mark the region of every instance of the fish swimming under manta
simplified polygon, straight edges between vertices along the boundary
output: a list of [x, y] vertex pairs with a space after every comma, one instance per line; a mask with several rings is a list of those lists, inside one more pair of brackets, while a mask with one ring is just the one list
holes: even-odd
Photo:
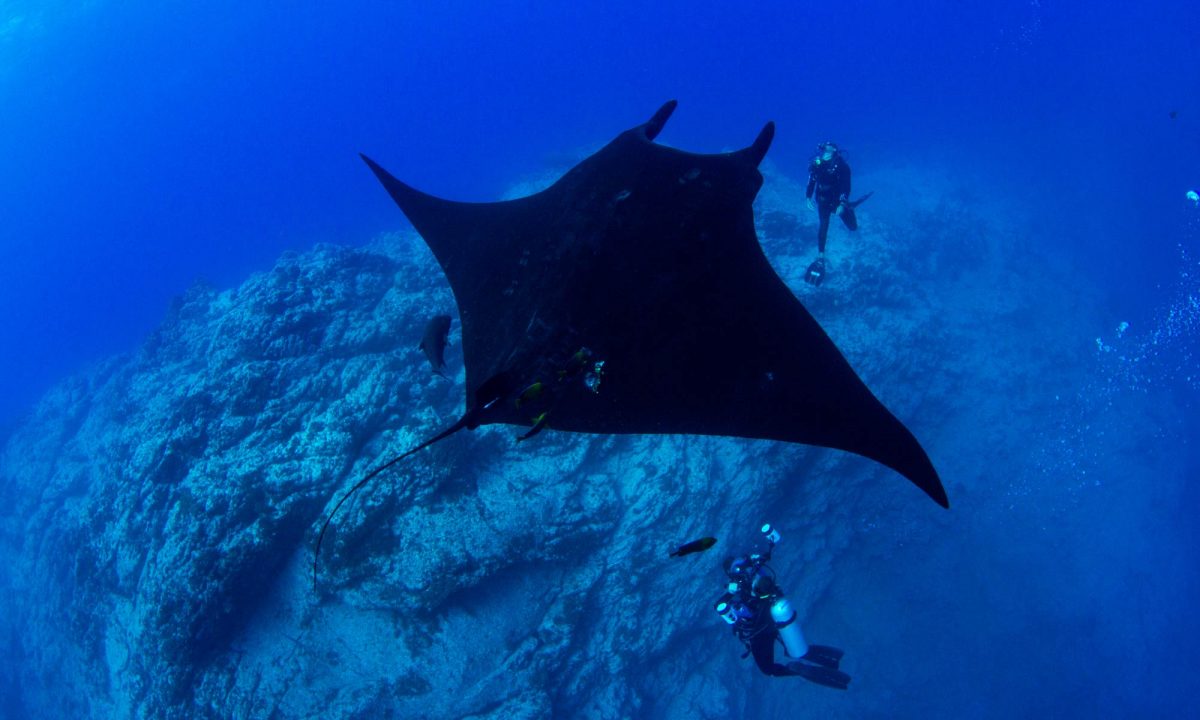
[[419, 347], [423, 352], [430, 363], [433, 373], [444, 378], [445, 376], [444, 370], [446, 366], [444, 355], [445, 349], [448, 345], [448, 336], [452, 320], [449, 315], [435, 315], [426, 325]]

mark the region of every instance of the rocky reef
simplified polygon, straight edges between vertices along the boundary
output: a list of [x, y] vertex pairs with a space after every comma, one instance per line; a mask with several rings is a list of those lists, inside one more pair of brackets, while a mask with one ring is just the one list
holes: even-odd
[[[775, 563], [785, 590], [803, 612], [817, 606], [847, 554], [886, 554], [902, 544], [927, 542], [952, 519], [895, 474], [858, 457], [781, 443], [675, 436], [597, 437], [548, 432], [518, 446], [514, 428], [488, 428], [455, 436], [387, 472], [347, 504], [332, 526], [312, 584], [313, 546], [321, 521], [343, 491], [378, 463], [447, 426], [462, 410], [461, 356], [452, 330], [448, 381], [432, 375], [417, 347], [425, 320], [455, 307], [440, 271], [417, 237], [397, 234], [360, 248], [324, 245], [290, 256], [233, 290], [195, 285], [174, 303], [162, 324], [136, 352], [102, 362], [54, 387], [12, 436], [0, 457], [2, 590], [0, 627], [25, 660], [2, 684], [17, 694], [10, 707], [35, 718], [550, 718], [729, 718], [779, 708], [758, 697], [763, 684], [710, 606], [722, 587], [719, 556], [751, 547], [759, 522], [773, 521], [785, 535]], [[945, 478], [952, 503], [984, 491], [992, 472], [965, 451], [991, 447], [1000, 461], [1029, 466], [1005, 418], [1044, 412], [1051, 401], [1035, 378], [1078, 360], [1059, 330], [1088, 304], [1045, 262], [1033, 274], [1015, 260], [1029, 246], [982, 210], [906, 177], [894, 206], [878, 198], [862, 208], [860, 233], [830, 232], [830, 280], [818, 290], [801, 282], [815, 249], [815, 226], [795, 181], [771, 171], [759, 201], [760, 237], [773, 264], [884, 402], [922, 438]], [[705, 534], [721, 538], [709, 554], [668, 561], [669, 546]], [[833, 703], [820, 689], [796, 686], [810, 708]], [[1039, 299], [1058, 286], [1052, 307]]]

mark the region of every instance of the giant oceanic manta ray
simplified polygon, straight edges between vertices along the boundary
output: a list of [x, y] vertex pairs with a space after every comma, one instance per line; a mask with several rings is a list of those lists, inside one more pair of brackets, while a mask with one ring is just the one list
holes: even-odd
[[368, 157], [362, 157], [433, 252], [448, 279], [459, 308], [466, 375], [466, 412], [452, 427], [372, 471], [339, 500], [329, 518], [354, 491], [399, 460], [459, 430], [495, 423], [531, 426], [528, 436], [544, 428], [569, 432], [704, 434], [773, 439], [839, 449], [872, 458], [908, 478], [939, 504], [948, 508], [947, 495], [929, 458], [910, 431], [875, 398], [830, 339], [769, 265], [756, 237], [752, 203], [763, 181], [758, 169], [775, 133], [769, 122], [749, 147], [726, 154], [693, 154], [653, 143], [677, 104], [671, 100], [648, 121], [621, 134], [545, 190], [517, 200], [468, 204], [432, 197], [401, 182]]

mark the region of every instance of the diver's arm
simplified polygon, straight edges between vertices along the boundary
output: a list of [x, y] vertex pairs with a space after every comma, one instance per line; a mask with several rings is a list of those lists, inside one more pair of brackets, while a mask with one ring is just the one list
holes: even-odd
[[843, 162], [840, 168], [845, 171], [842, 173], [840, 193], [842, 199], [848, 202], [851, 191], [851, 169], [849, 165]]

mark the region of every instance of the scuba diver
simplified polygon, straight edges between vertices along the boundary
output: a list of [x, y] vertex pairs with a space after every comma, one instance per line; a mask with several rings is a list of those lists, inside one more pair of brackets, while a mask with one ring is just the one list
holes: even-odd
[[[852, 678], [838, 668], [844, 652], [837, 648], [807, 643], [799, 626], [798, 615], [775, 582], [775, 573], [768, 564], [773, 548], [780, 538], [779, 533], [768, 524], [762, 527], [762, 533], [768, 545], [766, 553], [726, 559], [724, 569], [730, 580], [726, 592], [715, 605], [715, 609], [747, 648], [745, 655], [753, 654], [756, 664], [763, 673], [770, 676], [799, 676], [817, 684], [845, 690]], [[783, 645], [785, 657], [790, 659], [785, 665], [775, 661], [776, 643]]]
[[851, 188], [851, 169], [840, 153], [838, 146], [832, 142], [824, 142], [817, 146], [817, 153], [810, 162], [808, 183], [806, 189], [806, 202], [810, 210], [814, 207], [814, 198], [819, 217], [818, 240], [819, 257], [809, 266], [805, 276], [806, 282], [818, 286], [823, 282], [825, 274], [825, 251], [827, 234], [831, 215], [840, 210], [843, 220], [851, 231], [858, 227], [853, 211], [858, 202], [850, 204], [849, 195]]

